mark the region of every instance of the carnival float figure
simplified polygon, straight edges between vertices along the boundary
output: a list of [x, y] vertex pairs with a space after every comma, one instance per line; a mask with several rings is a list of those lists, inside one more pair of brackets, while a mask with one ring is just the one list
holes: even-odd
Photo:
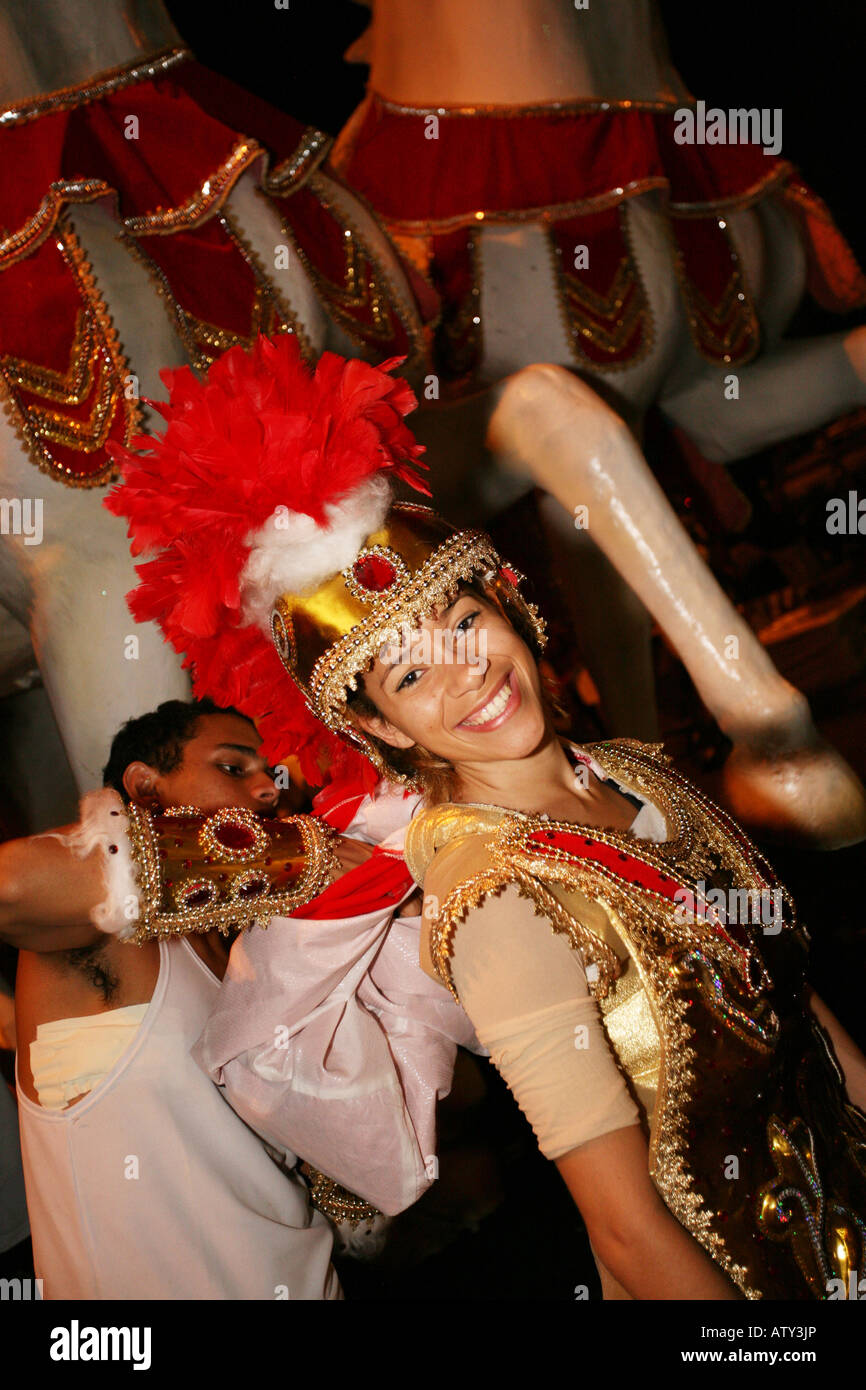
[[[0, 654], [6, 688], [33, 664], [32, 644], [72, 770], [81, 790], [98, 784], [105, 730], [189, 688], [178, 664], [151, 629], [131, 630], [123, 597], [134, 579], [122, 527], [99, 506], [114, 469], [106, 447], [153, 423], [142, 398], [159, 393], [158, 368], [185, 363], [200, 371], [233, 343], [249, 344], [258, 332], [295, 334], [309, 362], [327, 345], [382, 360], [397, 353], [411, 373], [421, 354], [421, 326], [410, 282], [374, 219], [324, 165], [331, 140], [200, 66], [185, 46], [159, 0], [9, 1], [0, 16], [0, 388], [5, 409], [0, 420]], [[58, 814], [56, 780], [46, 814]]]
[[[387, 1162], [369, 1161], [381, 1092], [358, 1073], [362, 1022], [399, 1013], [444, 1038], [442, 1019], [411, 974], [457, 997], [581, 1209], [608, 1298], [825, 1298], [862, 1266], [866, 1208], [866, 1060], [806, 983], [808, 937], [787, 891], [739, 825], [682, 777], [660, 745], [620, 738], [585, 748], [557, 737], [537, 660], [545, 642], [544, 620], [484, 531], [454, 528], [417, 501], [394, 502], [393, 483], [424, 490], [416, 445], [404, 423], [413, 393], [373, 368], [325, 354], [311, 376], [289, 337], [226, 353], [201, 385], [187, 370], [166, 375], [165, 436], [114, 451], [125, 477], [107, 504], [128, 520], [134, 551], [148, 555], [130, 605], [138, 620], [155, 620], [192, 666], [195, 689], [256, 719], [270, 762], [294, 747], [313, 782], [336, 773], [330, 807], [383, 776], [383, 788], [406, 788], [401, 859], [425, 894], [411, 961], [407, 934], [396, 994], [361, 992], [353, 952], [348, 969], [325, 952], [318, 933], [261, 932], [236, 948], [196, 1055], [248, 1123], [273, 1141], [307, 1154], [322, 1121], [329, 1125], [328, 1175], [393, 1212], [405, 1205], [409, 1146], [396, 1142]], [[377, 1099], [360, 1122], [347, 1103], [363, 1082]], [[328, 989], [310, 982], [317, 963], [327, 965]], [[419, 1046], [412, 1061], [422, 1075], [433, 1066]], [[260, 879], [256, 912], [267, 910], [267, 883]], [[398, 854], [399, 809], [386, 856]], [[395, 902], [410, 891], [393, 880]], [[280, 1025], [295, 1051], [279, 1044]]]
[[604, 0], [580, 7], [567, 0], [446, 0], [425, 8], [406, 0], [374, 0], [372, 27], [347, 56], [370, 63], [369, 93], [338, 138], [333, 162], [374, 208], [391, 237], [443, 298], [434, 362], [442, 399], [418, 420], [418, 434], [429, 443], [434, 492], [445, 513], [463, 524], [480, 519], [535, 485], [546, 491], [539, 511], [584, 655], [595, 678], [610, 730], [653, 737], [657, 728], [649, 640], [652, 617], [675, 647], [706, 706], [735, 745], [724, 770], [726, 801], [752, 827], [785, 832], [825, 846], [853, 843], [866, 833], [864, 791], [835, 752], [817, 738], [805, 697], [783, 678], [703, 563], [646, 464], [640, 443], [644, 414], [653, 402], [709, 461], [729, 462], [866, 405], [866, 327], [800, 342], [782, 337], [806, 289], [826, 308], [842, 310], [866, 303], [865, 278], [827, 210], [781, 152], [782, 112], [714, 111], [694, 99], [673, 67], [655, 0]]

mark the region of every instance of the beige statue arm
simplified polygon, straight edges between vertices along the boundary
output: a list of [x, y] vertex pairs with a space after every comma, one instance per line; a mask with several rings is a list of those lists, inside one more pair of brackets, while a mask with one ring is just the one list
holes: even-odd
[[680, 656], [706, 706], [736, 747], [726, 767], [726, 800], [739, 819], [826, 848], [841, 847], [866, 837], [866, 792], [848, 764], [816, 734], [805, 697], [779, 674], [766, 651], [704, 564], [646, 463], [630, 430], [584, 381], [554, 364], [530, 366], [508, 378], [497, 391], [498, 401], [490, 420], [487, 441], [506, 467], [528, 474], [576, 518], [646, 606]]

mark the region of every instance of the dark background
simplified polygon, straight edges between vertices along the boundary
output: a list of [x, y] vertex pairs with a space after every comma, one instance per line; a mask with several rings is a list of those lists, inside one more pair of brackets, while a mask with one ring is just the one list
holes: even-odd
[[[693, 94], [713, 105], [781, 108], [783, 112], [783, 155], [799, 165], [807, 181], [827, 200], [862, 261], [866, 256], [866, 202], [863, 195], [864, 67], [866, 63], [866, 4], [861, 0], [661, 0], [674, 62]], [[289, 0], [289, 10], [277, 10], [272, 0], [249, 0], [220, 8], [194, 0], [166, 0], [174, 22], [198, 59], [301, 119], [335, 135], [363, 95], [368, 68], [344, 63], [342, 53], [366, 26], [369, 11], [350, 0]]]

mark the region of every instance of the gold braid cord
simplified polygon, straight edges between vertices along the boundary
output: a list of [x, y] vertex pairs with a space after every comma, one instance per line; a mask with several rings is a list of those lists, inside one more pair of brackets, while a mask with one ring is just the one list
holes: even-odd
[[150, 939], [217, 930], [223, 933], [259, 925], [266, 928], [271, 917], [291, 914], [320, 894], [330, 881], [336, 862], [332, 846], [333, 832], [327, 824], [311, 816], [295, 816], [284, 820], [262, 819], [247, 809], [227, 808], [206, 816], [191, 807], [176, 808], [159, 817], [132, 805], [128, 809], [129, 838], [139, 883], [135, 929], [127, 939], [139, 944]]

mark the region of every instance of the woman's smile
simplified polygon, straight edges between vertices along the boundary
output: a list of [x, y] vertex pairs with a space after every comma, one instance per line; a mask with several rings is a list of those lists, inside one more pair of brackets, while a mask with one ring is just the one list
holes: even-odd
[[521, 702], [520, 689], [512, 668], [500, 681], [491, 697], [457, 725], [457, 729], [471, 729], [481, 732], [488, 732], [499, 728], [515, 713]]

